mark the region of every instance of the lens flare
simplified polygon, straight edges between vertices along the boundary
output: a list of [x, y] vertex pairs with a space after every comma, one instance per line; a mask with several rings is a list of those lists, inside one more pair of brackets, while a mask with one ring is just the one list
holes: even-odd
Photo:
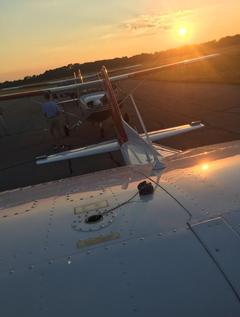
[[209, 168], [209, 164], [205, 163], [203, 164], [202, 164], [201, 168], [203, 171], [207, 171]]

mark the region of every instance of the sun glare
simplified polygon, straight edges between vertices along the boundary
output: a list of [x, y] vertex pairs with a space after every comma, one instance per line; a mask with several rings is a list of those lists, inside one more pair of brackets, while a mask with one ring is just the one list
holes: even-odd
[[178, 41], [182, 43], [184, 42], [185, 43], [189, 42], [193, 38], [193, 34], [194, 28], [193, 23], [185, 21], [183, 22], [178, 22], [176, 23], [174, 28], [173, 29], [173, 39], [174, 37], [175, 41]]
[[209, 164], [205, 163], [201, 165], [201, 169], [204, 171], [207, 171], [209, 168]]
[[188, 32], [187, 33], [187, 28], [185, 27], [181, 27], [178, 29], [178, 33], [180, 37], [184, 38], [187, 34]]

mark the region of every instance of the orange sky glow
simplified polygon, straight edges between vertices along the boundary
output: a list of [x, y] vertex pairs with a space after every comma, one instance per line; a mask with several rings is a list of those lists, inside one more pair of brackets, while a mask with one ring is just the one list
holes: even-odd
[[165, 1], [149, 0], [129, 0], [126, 4], [119, 0], [101, 0], [93, 0], [89, 2], [74, 0], [14, 0], [10, 1], [0, 0], [1, 4], [0, 20], [1, 32], [0, 73], [0, 81], [18, 79], [28, 75], [37, 74], [49, 69], [63, 66], [72, 63], [80, 63], [102, 59], [134, 55], [144, 52], [153, 52], [175, 47], [185, 44], [198, 43], [220, 38], [224, 36], [239, 33], [240, 29], [239, 13], [240, 9], [240, 2], [235, 0], [224, 1], [188, 0], [179, 1], [175, 0]]

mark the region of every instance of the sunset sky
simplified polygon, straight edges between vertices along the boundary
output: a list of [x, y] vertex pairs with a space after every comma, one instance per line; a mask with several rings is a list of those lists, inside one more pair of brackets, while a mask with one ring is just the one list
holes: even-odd
[[240, 7], [240, 0], [181, 0], [126, 0], [44, 0], [0, 0], [0, 37], [1, 41], [0, 60], [0, 81], [22, 78], [27, 75], [37, 74], [45, 70], [62, 66], [72, 63], [81, 63], [100, 59], [134, 55], [139, 53], [159, 51], [188, 43], [198, 43], [214, 39], [218, 39], [224, 36], [240, 33], [240, 21], [239, 17]]

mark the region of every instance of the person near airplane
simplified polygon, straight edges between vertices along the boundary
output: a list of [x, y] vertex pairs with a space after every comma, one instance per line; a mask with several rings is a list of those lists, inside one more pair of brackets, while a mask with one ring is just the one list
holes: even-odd
[[2, 108], [0, 108], [0, 136], [7, 136], [9, 135], [5, 120], [4, 115]]
[[62, 143], [61, 142], [62, 137], [65, 137], [66, 135], [64, 128], [61, 121], [61, 115], [60, 115], [62, 111], [56, 101], [55, 101], [50, 93], [46, 93], [44, 96], [45, 101], [42, 105], [42, 111], [47, 121], [49, 131], [51, 136], [54, 141], [54, 149], [56, 149], [59, 147], [63, 147]]

